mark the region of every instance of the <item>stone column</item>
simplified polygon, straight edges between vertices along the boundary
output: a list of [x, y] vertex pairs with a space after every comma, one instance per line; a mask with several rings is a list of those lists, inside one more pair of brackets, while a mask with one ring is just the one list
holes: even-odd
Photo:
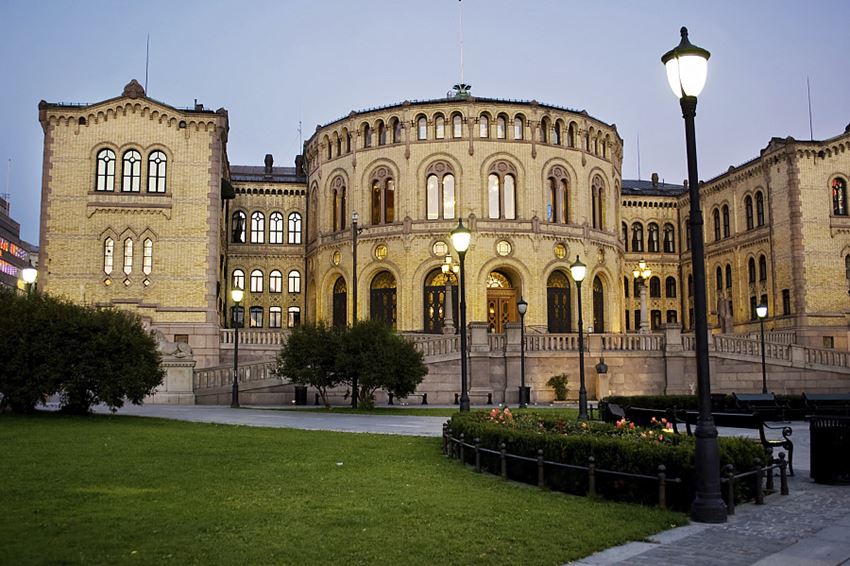
[[642, 334], [646, 334], [650, 333], [650, 329], [647, 314], [647, 287], [646, 280], [642, 279], [640, 286], [640, 311], [641, 317], [639, 333]]

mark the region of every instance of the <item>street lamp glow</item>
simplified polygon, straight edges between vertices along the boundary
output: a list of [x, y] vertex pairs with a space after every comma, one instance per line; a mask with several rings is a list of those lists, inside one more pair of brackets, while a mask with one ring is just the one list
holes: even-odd
[[231, 290], [231, 297], [234, 303], [241, 303], [244, 297], [244, 290], [236, 288]]
[[680, 99], [684, 96], [693, 97], [699, 96], [706, 82], [707, 74], [707, 62], [711, 54], [706, 50], [689, 43], [687, 27], [682, 27], [680, 31], [681, 35], [681, 42], [677, 47], [664, 54], [661, 59], [665, 66], [667, 73], [668, 82], [675, 96]]
[[570, 269], [573, 280], [580, 283], [585, 279], [587, 271], [586, 265], [581, 262], [577, 254], [575, 263], [570, 265]]
[[37, 270], [32, 267], [25, 267], [21, 272], [24, 282], [30, 285], [36, 282], [37, 276]]
[[527, 313], [528, 303], [521, 297], [517, 303], [517, 309], [520, 315], [523, 316]]
[[767, 316], [768, 312], [768, 308], [766, 304], [761, 304], [756, 307], [756, 313], [758, 317], [758, 318], [763, 319]]
[[471, 240], [471, 233], [463, 224], [461, 218], [458, 225], [450, 234], [453, 246], [458, 253], [463, 253], [468, 250]]

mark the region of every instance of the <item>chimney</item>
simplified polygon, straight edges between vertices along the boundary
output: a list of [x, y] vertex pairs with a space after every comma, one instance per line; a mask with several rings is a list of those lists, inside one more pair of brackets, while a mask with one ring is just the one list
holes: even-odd
[[298, 154], [300, 155], [296, 155], [295, 160], [296, 175], [301, 176], [305, 176], [304, 165], [304, 160], [303, 155]]
[[658, 173], [654, 172], [651, 175], [651, 180], [653, 188], [657, 188], [658, 186], [659, 177]]
[[265, 157], [264, 161], [265, 167], [265, 175], [272, 175], [273, 158], [273, 154], [266, 154]]

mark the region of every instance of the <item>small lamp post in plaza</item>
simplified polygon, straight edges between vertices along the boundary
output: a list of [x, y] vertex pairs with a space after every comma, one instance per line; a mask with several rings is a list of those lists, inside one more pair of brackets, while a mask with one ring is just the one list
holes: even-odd
[[441, 270], [445, 277], [445, 284], [446, 288], [444, 312], [443, 334], [455, 334], [454, 317], [453, 319], [452, 295], [453, 291], [450, 273], [453, 273], [456, 278], [459, 271], [459, 265], [454, 263], [451, 255], [447, 255], [444, 262], [441, 266]]
[[231, 297], [234, 304], [231, 314], [231, 323], [234, 329], [234, 364], [232, 386], [231, 408], [239, 408], [238, 362], [239, 329], [243, 322], [243, 313], [241, 303], [244, 297], [244, 290], [236, 288], [231, 290]]
[[756, 308], [756, 313], [760, 323], [761, 354], [762, 378], [762, 393], [766, 394], [768, 392], [767, 385], [766, 371], [765, 352], [765, 343], [764, 320], [768, 313], [768, 306], [765, 304], [759, 304]]
[[585, 383], [584, 344], [583, 319], [582, 311], [581, 284], [585, 278], [587, 273], [587, 269], [586, 265], [582, 263], [577, 255], [576, 260], [570, 267], [571, 275], [577, 286], [578, 320], [579, 348], [579, 374], [580, 378], [579, 399], [579, 420], [588, 420], [587, 394]]
[[28, 296], [32, 295], [37, 277], [37, 270], [32, 267], [26, 267], [21, 270], [22, 278], [26, 285], [26, 291]]
[[641, 259], [636, 267], [633, 271], [633, 278], [640, 283], [640, 316], [639, 333], [645, 334], [650, 332], [650, 327], [647, 315], [647, 284], [652, 274], [651, 269], [649, 269], [645, 260]]
[[520, 315], [521, 321], [521, 383], [519, 391], [519, 406], [524, 409], [530, 401], [529, 389], [526, 387], [525, 380], [525, 345], [524, 318], [529, 304], [521, 296], [517, 303], [517, 310]]
[[726, 508], [720, 493], [720, 462], [716, 428], [711, 411], [707, 313], [703, 219], [700, 203], [695, 134], [695, 120], [697, 97], [702, 91], [706, 81], [709, 52], [689, 42], [687, 28], [681, 27], [681, 43], [661, 57], [666, 69], [668, 82], [675, 96], [679, 98], [685, 124], [689, 195], [690, 199], [690, 230], [692, 254], [695, 341], [697, 373], [698, 419], [695, 431], [695, 461], [696, 491], [690, 514], [691, 519], [698, 522], [722, 523], [727, 521]]
[[466, 412], [470, 411], [470, 401], [468, 391], [467, 358], [467, 340], [465, 286], [465, 256], [471, 241], [471, 232], [465, 227], [460, 219], [458, 225], [450, 234], [452, 245], [458, 254], [460, 266], [459, 326], [461, 354], [461, 383], [460, 412]]
[[[358, 287], [357, 264], [357, 256], [358, 236], [362, 230], [359, 226], [359, 215], [357, 211], [353, 211], [351, 217], [352, 239], [352, 323], [356, 323], [358, 319]], [[358, 384], [357, 375], [353, 375], [352, 384], [351, 406], [356, 410], [358, 403]]]

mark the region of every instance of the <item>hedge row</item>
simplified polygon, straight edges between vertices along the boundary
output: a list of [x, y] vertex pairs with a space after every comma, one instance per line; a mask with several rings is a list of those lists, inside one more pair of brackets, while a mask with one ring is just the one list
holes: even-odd
[[[600, 405], [607, 403], [617, 404], [624, 407], [628, 406], [652, 409], [672, 409], [697, 410], [698, 406], [697, 397], [693, 395], [636, 395], [632, 396], [610, 396], [603, 399]], [[803, 418], [805, 412], [803, 399], [801, 395], [776, 395], [777, 401], [788, 408], [785, 417], [793, 419]], [[738, 410], [732, 395], [712, 395], [712, 410], [716, 412], [734, 412]]]
[[[450, 421], [451, 433], [458, 438], [462, 432], [466, 442], [472, 443], [475, 438], [479, 439], [481, 447], [497, 451], [503, 442], [508, 453], [535, 458], [541, 448], [545, 460], [586, 467], [590, 456], [594, 457], [597, 470], [610, 470], [652, 476], [657, 476], [659, 464], [665, 466], [667, 479], [682, 478], [682, 484], [668, 483], [667, 506], [685, 512], [693, 499], [695, 482], [694, 467], [694, 438], [681, 435], [669, 435], [658, 429], [619, 430], [613, 425], [594, 422], [583, 425], [559, 417], [531, 411], [518, 414], [511, 422], [493, 422], [486, 411], [455, 415]], [[597, 471], [596, 478], [596, 494], [608, 499], [651, 505], [658, 504], [657, 482], [651, 480], [619, 477]], [[720, 438], [719, 443], [721, 466], [732, 463], [738, 471], [754, 469], [756, 460], [766, 461], [766, 454], [759, 443], [744, 438]], [[545, 483], [548, 488], [578, 495], [586, 495], [589, 488], [587, 471], [573, 471], [547, 466], [545, 473]], [[508, 458], [508, 478], [529, 483], [537, 483], [537, 464]], [[745, 501], [752, 497], [754, 486], [749, 480], [736, 483], [736, 501]], [[498, 455], [486, 455], [481, 458], [483, 468], [492, 473], [500, 474], [500, 459]], [[473, 450], [465, 450], [466, 463], [474, 463]], [[664, 442], [652, 440], [660, 434], [664, 436]]]

